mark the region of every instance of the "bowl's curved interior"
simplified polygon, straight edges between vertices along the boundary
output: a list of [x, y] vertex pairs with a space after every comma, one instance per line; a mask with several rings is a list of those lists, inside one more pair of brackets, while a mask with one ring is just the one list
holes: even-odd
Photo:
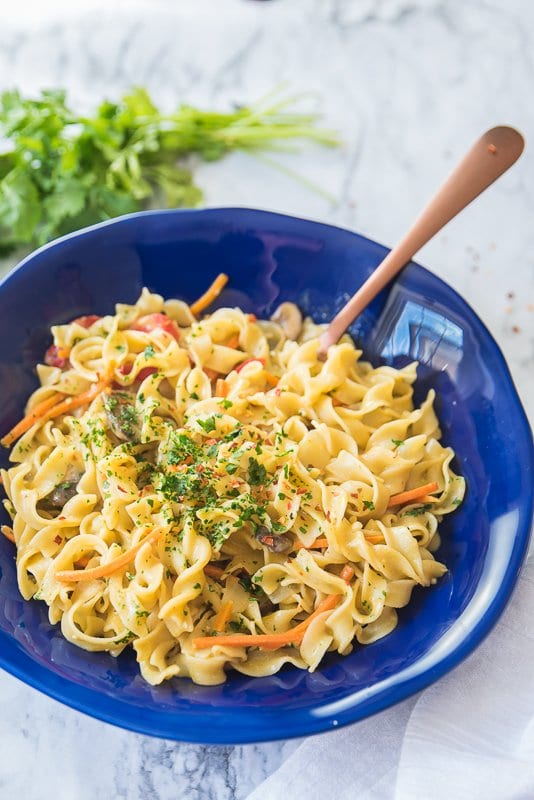
[[[502, 356], [484, 326], [451, 288], [413, 263], [362, 315], [353, 332], [368, 360], [400, 365], [416, 358], [420, 362], [417, 401], [433, 386], [444, 440], [457, 451], [456, 468], [466, 477], [468, 489], [464, 505], [441, 525], [442, 545], [439, 555], [450, 571], [432, 590], [416, 591], [393, 633], [368, 647], [357, 647], [349, 657], [330, 656], [314, 674], [289, 668], [272, 677], [251, 679], [232, 673], [224, 686], [202, 687], [180, 678], [154, 689], [142, 680], [132, 655], [89, 654], [70, 645], [48, 621], [44, 603], [23, 601], [18, 593], [11, 543], [0, 542], [0, 664], [23, 680], [74, 707], [127, 728], [175, 739], [203, 742], [248, 742], [306, 734], [353, 721], [389, 705], [432, 681], [467, 655], [491, 627], [511, 592], [528, 543], [532, 506], [532, 446], [529, 428]], [[115, 302], [133, 302], [143, 288], [190, 301], [202, 293], [216, 273], [226, 271], [231, 279], [217, 305], [235, 305], [265, 317], [281, 299], [292, 300], [318, 321], [327, 321], [384, 257], [384, 248], [353, 233], [321, 224], [253, 210], [222, 209], [184, 212], [152, 212], [128, 217], [60, 239], [29, 257], [0, 287], [0, 432], [4, 432], [20, 417], [26, 398], [36, 385], [34, 366], [50, 342], [49, 327], [83, 314], [113, 312]]]

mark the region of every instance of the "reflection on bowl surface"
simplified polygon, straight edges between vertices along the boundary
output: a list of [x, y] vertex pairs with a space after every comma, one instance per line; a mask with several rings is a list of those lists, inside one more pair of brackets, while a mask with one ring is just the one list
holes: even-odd
[[[0, 541], [0, 664], [22, 680], [73, 707], [126, 728], [168, 738], [196, 742], [240, 743], [303, 735], [355, 721], [388, 706], [432, 682], [466, 656], [492, 627], [510, 595], [528, 544], [532, 512], [532, 436], [506, 366], [494, 341], [470, 308], [447, 285], [422, 268], [411, 263], [391, 288], [383, 292], [361, 316], [351, 332], [371, 362], [400, 366], [416, 358], [421, 364], [415, 399], [419, 403], [430, 387], [435, 388], [444, 444], [452, 445], [457, 455], [456, 469], [467, 478], [468, 493], [460, 510], [441, 524], [442, 544], [438, 556], [450, 569], [432, 590], [415, 592], [392, 634], [345, 657], [330, 656], [315, 674], [288, 667], [273, 677], [252, 679], [233, 673], [226, 684], [207, 688], [181, 678], [153, 688], [140, 677], [133, 655], [124, 653], [120, 658], [78, 650], [63, 639], [57, 627], [49, 625], [45, 603], [23, 601], [18, 592], [11, 543]], [[216, 210], [148, 212], [106, 223], [59, 240], [28, 257], [0, 286], [0, 432], [6, 432], [20, 416], [25, 400], [36, 385], [34, 366], [50, 342], [49, 327], [81, 315], [112, 313], [116, 302], [134, 302], [144, 286], [165, 296], [192, 301], [221, 270], [229, 274], [231, 281], [216, 305], [237, 305], [259, 317], [267, 316], [282, 299], [294, 301], [318, 322], [328, 321], [385, 255], [384, 247], [349, 232], [321, 224], [260, 211], [237, 209]], [[1, 454], [2, 467], [7, 465], [6, 453]]]

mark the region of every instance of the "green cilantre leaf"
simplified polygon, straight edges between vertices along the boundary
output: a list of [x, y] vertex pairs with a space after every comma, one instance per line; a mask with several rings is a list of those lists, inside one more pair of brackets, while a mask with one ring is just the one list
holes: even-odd
[[206, 161], [214, 161], [235, 150], [257, 153], [280, 146], [288, 140], [312, 140], [331, 147], [339, 143], [334, 133], [317, 128], [315, 116], [292, 110], [294, 99], [263, 102], [249, 107], [239, 106], [227, 113], [205, 111], [183, 105], [168, 115], [156, 107], [146, 90], [138, 87], [126, 94], [117, 102], [104, 101], [92, 116], [81, 116], [68, 106], [66, 94], [63, 90], [45, 90], [36, 98], [25, 98], [17, 91], [7, 91], [0, 95], [0, 240], [3, 251], [26, 245], [34, 246], [81, 227], [147, 207], [150, 203], [175, 207], [197, 206], [202, 200], [202, 191], [194, 182], [189, 159], [193, 154]]
[[363, 504], [365, 508], [369, 511], [373, 511], [375, 510], [375, 506], [373, 502], [372, 501], [364, 500], [363, 499]]

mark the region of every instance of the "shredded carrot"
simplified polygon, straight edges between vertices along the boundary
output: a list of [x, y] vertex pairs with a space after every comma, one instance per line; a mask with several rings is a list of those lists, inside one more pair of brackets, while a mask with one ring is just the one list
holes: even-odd
[[426, 495], [438, 490], [439, 486], [435, 481], [422, 486], [391, 496], [389, 500], [388, 507], [407, 503], [413, 500], [417, 500]]
[[126, 566], [133, 561], [138, 552], [145, 544], [154, 542], [162, 533], [162, 529], [158, 527], [153, 530], [143, 539], [131, 548], [116, 558], [107, 563], [94, 568], [77, 570], [67, 570], [56, 572], [56, 578], [61, 581], [68, 582], [73, 582], [90, 580], [105, 577]]
[[215, 637], [211, 636], [198, 637], [192, 640], [194, 647], [198, 649], [205, 649], [214, 646], [259, 647], [263, 649], [277, 649], [291, 643], [300, 643], [308, 627], [315, 618], [324, 612], [332, 609], [336, 606], [340, 595], [329, 595], [319, 604], [317, 608], [306, 620], [295, 627], [285, 632], [277, 634], [242, 634], [224, 635]]
[[45, 413], [63, 399], [64, 395], [59, 393], [54, 393], [33, 407], [31, 411], [10, 430], [0, 441], [4, 447], [8, 447], [24, 433], [37, 421], [42, 418]]
[[384, 543], [384, 538], [382, 534], [378, 534], [364, 533], [364, 535], [367, 541], [372, 544], [379, 544]]
[[223, 632], [232, 614], [233, 608], [233, 600], [229, 600], [222, 605], [214, 620], [213, 628], [218, 632]]
[[298, 550], [299, 549], [319, 549], [323, 548], [328, 547], [329, 543], [326, 537], [324, 538], [319, 538], [315, 540], [311, 545], [305, 545], [302, 541], [297, 541], [294, 546], [294, 549]]
[[214, 565], [208, 564], [204, 568], [205, 574], [216, 579], [220, 579], [224, 574], [224, 570]]
[[69, 413], [72, 410], [80, 407], [89, 403], [101, 392], [107, 387], [109, 382], [107, 378], [101, 379], [84, 392], [76, 396], [68, 397], [51, 408], [41, 417], [43, 421], [55, 418], [63, 414]]
[[220, 273], [202, 296], [190, 305], [190, 310], [196, 317], [217, 298], [230, 278], [224, 273]]
[[239, 346], [239, 334], [233, 334], [235, 335], [231, 336], [225, 344], [226, 347], [233, 349], [237, 349]]
[[341, 571], [340, 576], [348, 585], [355, 574], [355, 571], [353, 567], [348, 564], [346, 564]]
[[272, 373], [266, 370], [264, 370], [264, 375], [267, 383], [268, 383], [273, 386], [277, 386], [280, 380], [280, 377], [275, 375]]
[[1, 533], [7, 538], [10, 542], [15, 543], [15, 538], [12, 529], [8, 526], [3, 524], [0, 528]]
[[215, 391], [215, 395], [219, 397], [223, 397], [223, 398], [227, 396], [229, 390], [229, 386], [225, 379], [218, 378], [216, 384]]

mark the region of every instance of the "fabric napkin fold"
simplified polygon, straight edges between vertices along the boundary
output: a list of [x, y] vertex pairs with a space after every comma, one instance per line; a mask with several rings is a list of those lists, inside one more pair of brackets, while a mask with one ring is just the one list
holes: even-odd
[[332, 797], [338, 800], [447, 800], [533, 800], [534, 789], [534, 558], [529, 556], [513, 596], [498, 624], [478, 649], [463, 663], [423, 692], [373, 717], [337, 731], [306, 739], [273, 774], [250, 794], [246, 800], [278, 800], [283, 797], [299, 800]]

